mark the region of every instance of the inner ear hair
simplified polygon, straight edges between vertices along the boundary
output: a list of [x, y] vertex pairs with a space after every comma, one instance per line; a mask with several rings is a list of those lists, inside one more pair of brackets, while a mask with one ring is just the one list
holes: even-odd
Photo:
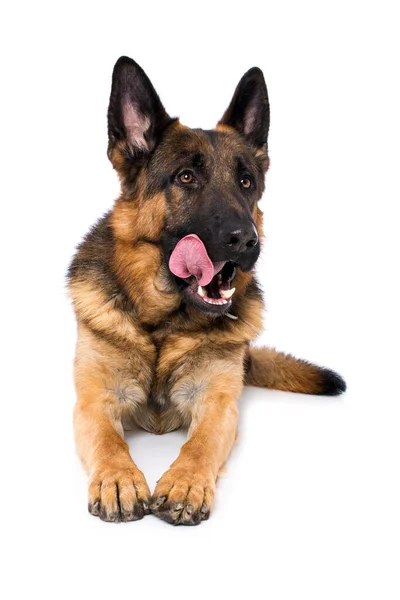
[[122, 109], [123, 121], [127, 136], [127, 141], [130, 146], [142, 151], [149, 151], [150, 149], [148, 143], [145, 138], [145, 134], [149, 129], [151, 125], [150, 117], [142, 115], [137, 107], [136, 107], [126, 98], [123, 102]]
[[257, 108], [255, 99], [253, 99], [249, 105], [245, 114], [244, 121], [244, 135], [250, 135], [253, 131], [257, 125]]

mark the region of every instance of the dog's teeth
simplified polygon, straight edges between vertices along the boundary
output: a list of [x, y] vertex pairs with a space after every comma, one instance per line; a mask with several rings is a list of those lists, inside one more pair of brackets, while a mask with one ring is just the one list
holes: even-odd
[[223, 290], [221, 289], [219, 290], [221, 295], [226, 299], [229, 300], [233, 295], [235, 291], [235, 288], [234, 288], [227, 290]]
[[218, 305], [222, 305], [227, 303], [228, 302], [225, 298], [214, 299], [206, 296], [202, 299], [206, 302], [210, 304]]
[[200, 296], [204, 298], [206, 295], [206, 293], [202, 286], [198, 286], [198, 290], [197, 291]]

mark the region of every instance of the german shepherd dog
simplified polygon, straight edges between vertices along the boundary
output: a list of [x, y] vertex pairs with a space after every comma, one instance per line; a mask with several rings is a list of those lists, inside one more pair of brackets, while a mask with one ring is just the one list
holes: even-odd
[[[108, 156], [119, 177], [122, 190], [111, 211], [98, 221], [79, 246], [68, 271], [68, 284], [79, 327], [75, 364], [77, 400], [74, 417], [77, 451], [89, 475], [88, 512], [109, 522], [132, 521], [151, 513], [172, 524], [196, 525], [210, 516], [218, 474], [228, 457], [237, 434], [238, 400], [244, 384], [308, 394], [338, 395], [347, 388], [339, 374], [268, 348], [255, 349], [249, 346], [261, 331], [263, 303], [253, 270], [259, 256], [262, 237], [262, 214], [257, 204], [264, 190], [264, 178], [269, 165], [267, 141], [270, 117], [268, 94], [261, 69], [252, 68], [241, 78], [228, 108], [214, 130], [190, 129], [168, 115], [150, 81], [139, 65], [127, 57], [121, 57], [114, 67], [108, 115]], [[158, 482], [152, 495], [142, 473], [132, 460], [123, 432], [131, 423], [157, 435], [183, 427], [188, 429], [188, 438], [175, 462]]]

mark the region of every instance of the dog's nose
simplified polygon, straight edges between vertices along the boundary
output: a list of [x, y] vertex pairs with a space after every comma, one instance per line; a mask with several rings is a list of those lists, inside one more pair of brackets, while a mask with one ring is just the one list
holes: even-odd
[[245, 224], [238, 224], [236, 227], [231, 224], [225, 227], [221, 230], [220, 239], [222, 243], [236, 252], [241, 253], [251, 250], [256, 244], [257, 246], [259, 240], [257, 231], [254, 224], [250, 222]]

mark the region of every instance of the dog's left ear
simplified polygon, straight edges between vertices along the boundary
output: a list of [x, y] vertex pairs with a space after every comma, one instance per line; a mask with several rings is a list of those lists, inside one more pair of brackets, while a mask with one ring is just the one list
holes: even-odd
[[268, 94], [267, 89], [262, 71], [256, 67], [252, 67], [241, 79], [235, 91], [231, 102], [219, 124], [228, 125], [234, 128], [250, 142], [253, 146], [267, 151], [267, 144], [270, 120], [270, 112]]

